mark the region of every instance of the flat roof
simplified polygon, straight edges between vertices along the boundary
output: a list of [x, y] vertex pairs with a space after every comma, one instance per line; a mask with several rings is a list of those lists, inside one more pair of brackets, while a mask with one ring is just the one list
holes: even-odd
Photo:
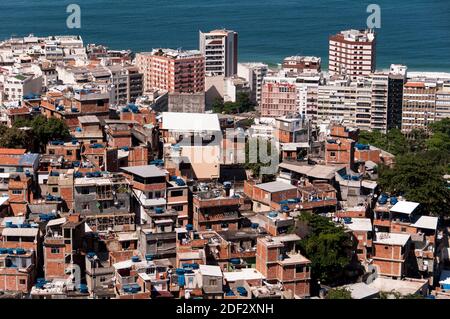
[[346, 288], [351, 292], [351, 295], [352, 299], [367, 299], [373, 297], [374, 297], [379, 294], [379, 289], [375, 287], [362, 282], [358, 283], [356, 283], [344, 286]]
[[296, 189], [296, 187], [292, 185], [285, 182], [276, 181], [272, 182], [258, 184], [254, 186], [257, 187], [265, 191], [270, 192], [274, 192], [285, 191], [289, 190]]
[[2, 236], [11, 236], [30, 237], [36, 237], [39, 231], [39, 229], [37, 228], [4, 228], [2, 232]]
[[366, 218], [352, 218], [351, 221], [351, 223], [347, 224], [345, 224], [346, 227], [353, 231], [371, 231], [372, 229], [372, 223], [370, 219]]
[[166, 130], [181, 131], [220, 131], [220, 127], [219, 120], [217, 114], [193, 113], [184, 113], [166, 112], [162, 112], [162, 128]]
[[6, 222], [12, 222], [12, 223], [17, 225], [18, 224], [23, 224], [25, 220], [25, 217], [19, 216], [10, 216], [8, 217], [4, 217], [1, 222], [1, 225], [4, 226], [6, 225]]
[[279, 163], [279, 167], [285, 169], [304, 175], [320, 179], [325, 179], [329, 180], [335, 178], [335, 173], [339, 171], [346, 166], [340, 166], [318, 165], [297, 165], [284, 162], [280, 164]]
[[161, 177], [165, 176], [168, 172], [165, 170], [160, 168], [155, 165], [141, 165], [143, 166], [122, 167], [121, 169], [125, 171], [126, 172], [145, 178], [152, 177]]
[[127, 232], [125, 233], [118, 233], [118, 241], [125, 241], [138, 240], [138, 236], [136, 232]]
[[100, 121], [96, 115], [85, 115], [87, 116], [82, 116], [78, 117], [79, 123], [83, 124], [94, 123], [100, 123]]
[[371, 283], [368, 286], [375, 288], [383, 292], [390, 292], [395, 291], [403, 295], [414, 294], [418, 292], [423, 286], [427, 284], [427, 280], [425, 279], [399, 280], [382, 277], [378, 277]]
[[302, 263], [300, 264], [310, 263], [310, 260], [304, 256], [299, 253], [295, 253], [293, 254], [287, 254], [287, 256], [285, 259], [281, 260], [278, 261], [279, 264], [286, 265], [297, 264]]
[[265, 276], [263, 275], [257, 270], [253, 268], [245, 268], [239, 271], [229, 272], [223, 272], [223, 275], [225, 279], [229, 282], [234, 282], [240, 280], [261, 280], [265, 279]]
[[218, 277], [222, 277], [222, 271], [220, 267], [221, 266], [207, 265], [199, 265], [199, 269], [201, 274], [203, 275], [210, 276]]
[[377, 232], [375, 238], [377, 239], [373, 242], [375, 243], [391, 245], [396, 245], [403, 246], [407, 243], [410, 238], [410, 235], [408, 234], [389, 233], [383, 232]]
[[414, 224], [412, 224], [413, 227], [425, 229], [435, 230], [437, 229], [438, 221], [438, 217], [425, 216], [421, 216]]
[[394, 212], [406, 214], [410, 215], [420, 204], [415, 202], [405, 201], [399, 201], [389, 210], [392, 212]]

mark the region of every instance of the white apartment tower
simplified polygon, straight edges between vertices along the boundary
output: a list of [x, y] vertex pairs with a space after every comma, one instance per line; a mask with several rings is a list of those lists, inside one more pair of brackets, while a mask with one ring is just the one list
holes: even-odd
[[353, 80], [359, 77], [368, 75], [376, 70], [376, 34], [371, 30], [352, 30], [343, 31], [338, 34], [330, 36], [329, 41], [329, 72], [331, 76], [336, 75], [350, 76]]
[[230, 30], [220, 29], [222, 30], [215, 30], [204, 33], [200, 31], [199, 33], [200, 51], [205, 56], [206, 64], [206, 76], [221, 76], [230, 77], [237, 74], [238, 50], [238, 33]]
[[238, 76], [245, 79], [249, 83], [251, 92], [251, 97], [253, 101], [260, 105], [261, 97], [262, 83], [264, 78], [267, 74], [268, 70], [268, 65], [261, 63], [238, 63]]

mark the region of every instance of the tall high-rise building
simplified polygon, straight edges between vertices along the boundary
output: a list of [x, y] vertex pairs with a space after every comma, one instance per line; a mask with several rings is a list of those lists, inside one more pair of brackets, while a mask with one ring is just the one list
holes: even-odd
[[204, 92], [205, 86], [205, 58], [198, 50], [185, 51], [169, 49], [155, 49], [151, 52], [141, 53], [136, 54], [136, 64], [140, 72], [144, 74], [144, 88], [146, 92], [152, 91], [154, 89], [166, 90], [170, 93], [193, 93]]
[[206, 62], [206, 75], [209, 76], [219, 76], [217, 75], [228, 77], [233, 76], [237, 74], [238, 50], [238, 34], [234, 31], [222, 29], [223, 30], [215, 30], [204, 33], [200, 31], [199, 36], [200, 51], [205, 56]]
[[378, 130], [383, 132], [387, 132], [388, 102], [388, 74], [378, 73], [365, 77], [360, 77], [353, 81], [349, 79], [329, 81], [318, 88], [318, 105], [317, 120], [319, 124], [329, 124], [332, 122], [338, 122], [343, 124], [343, 125], [364, 130]]
[[330, 36], [329, 41], [329, 71], [330, 75], [344, 75], [349, 76], [354, 79], [359, 76], [365, 76], [376, 71], [376, 34], [371, 30], [352, 30], [343, 31], [335, 35]]
[[261, 96], [262, 84], [264, 77], [267, 75], [268, 67], [266, 64], [260, 63], [238, 63], [238, 76], [245, 79], [249, 83], [251, 94], [251, 99], [259, 105], [261, 100]]
[[402, 123], [401, 127], [403, 132], [407, 133], [415, 129], [426, 129], [430, 123], [434, 122], [436, 113], [436, 94], [438, 90], [438, 84], [433, 81], [417, 81], [411, 80], [405, 83], [403, 93], [402, 118]]
[[397, 129], [401, 129], [402, 115], [403, 93], [403, 87], [406, 80], [407, 70], [406, 66], [398, 65], [391, 65], [389, 74], [388, 93], [388, 119], [387, 128], [388, 130], [396, 128]]
[[315, 123], [317, 111], [317, 95], [320, 79], [320, 75], [306, 74], [295, 77], [285, 77], [281, 75], [269, 77], [265, 77], [263, 83], [261, 91], [261, 95], [260, 112], [262, 117], [279, 117], [297, 113], [305, 117], [307, 117]]
[[444, 83], [442, 88], [441, 88], [437, 91], [436, 98], [436, 121], [442, 120], [442, 119], [446, 118], [450, 118], [450, 84], [448, 83]]

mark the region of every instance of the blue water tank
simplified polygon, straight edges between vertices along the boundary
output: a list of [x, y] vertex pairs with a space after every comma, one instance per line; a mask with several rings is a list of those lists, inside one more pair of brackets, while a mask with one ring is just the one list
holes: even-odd
[[178, 284], [181, 288], [182, 287], [185, 285], [185, 279], [184, 274], [182, 275], [178, 275]]
[[153, 259], [153, 255], [149, 254], [146, 254], [145, 257], [146, 261], [152, 261]]
[[81, 293], [88, 293], [88, 288], [86, 284], [80, 284], [78, 287], [78, 289], [80, 292]]
[[26, 253], [25, 249], [19, 248], [16, 249], [16, 254], [19, 255], [24, 255]]
[[232, 263], [234, 265], [239, 265], [241, 262], [239, 258], [232, 258], [231, 260], [230, 258], [230, 263]]
[[139, 256], [132, 256], [131, 260], [133, 261], [131, 262], [140, 262], [140, 260]]
[[177, 268], [176, 271], [177, 276], [178, 275], [182, 275], [185, 274], [185, 270], [182, 268]]
[[8, 221], [6, 222], [5, 223], [5, 227], [8, 228], [12, 227], [13, 223], [14, 222]]
[[164, 213], [164, 209], [160, 207], [157, 207], [154, 209], [156, 214], [160, 214]]
[[278, 212], [270, 212], [269, 215], [269, 217], [274, 218], [278, 216]]
[[92, 258], [96, 256], [96, 253], [94, 252], [88, 252], [87, 254], [88, 258]]
[[259, 226], [259, 224], [257, 223], [252, 223], [251, 226], [252, 229], [257, 229]]
[[187, 232], [188, 231], [192, 231], [193, 229], [193, 225], [191, 224], [187, 224], [186, 227]]
[[393, 205], [395, 205], [398, 201], [397, 197], [394, 196], [390, 198], [390, 203]]

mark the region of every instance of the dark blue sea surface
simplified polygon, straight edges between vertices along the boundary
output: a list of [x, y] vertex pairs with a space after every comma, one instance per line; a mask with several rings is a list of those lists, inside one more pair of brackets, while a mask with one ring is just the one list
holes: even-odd
[[[0, 39], [8, 38], [13, 35], [22, 36], [32, 33], [39, 36], [57, 34], [80, 34], [87, 43], [101, 43], [115, 49], [149, 50], [155, 47], [166, 47], [192, 49], [198, 47], [198, 30], [208, 31], [215, 28], [228, 28], [239, 32], [239, 61], [262, 61], [268, 63], [278, 63], [287, 55], [319, 55], [327, 66], [327, 48], [329, 35], [348, 28], [365, 28], [368, 15], [366, 9], [369, 4], [375, 3], [381, 6], [381, 27], [378, 32], [377, 68], [386, 68], [392, 63], [406, 64], [411, 70], [450, 71], [450, 0], [246, 0], [23, 0], [0, 0]], [[80, 5], [82, 14], [81, 29], [67, 29], [66, 24], [66, 7], [73, 3]]]

